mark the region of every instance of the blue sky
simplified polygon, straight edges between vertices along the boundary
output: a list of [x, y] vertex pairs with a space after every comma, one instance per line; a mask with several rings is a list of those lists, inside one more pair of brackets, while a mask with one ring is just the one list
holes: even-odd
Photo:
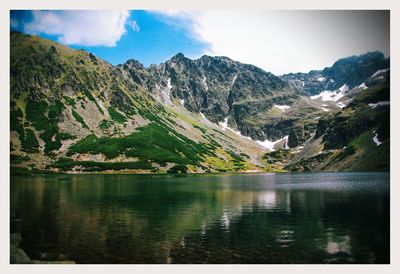
[[129, 59], [136, 59], [146, 66], [163, 62], [179, 52], [192, 59], [200, 58], [203, 54], [225, 56], [244, 63], [252, 64], [278, 75], [291, 72], [305, 72], [330, 66], [338, 59], [377, 50], [383, 52], [387, 58], [390, 54], [390, 12], [384, 10], [376, 11], [370, 10], [298, 11], [226, 10], [205, 10], [197, 11], [175, 10], [151, 11], [132, 10], [92, 11], [88, 10], [50, 11], [12, 11], [10, 17], [10, 29], [48, 38], [78, 49], [84, 48], [114, 65], [126, 62]]
[[185, 30], [176, 26], [172, 26], [163, 21], [161, 16], [149, 13], [145, 11], [137, 11], [132, 13], [130, 17], [140, 26], [140, 30], [136, 32], [129, 30], [123, 35], [118, 43], [117, 47], [109, 48], [99, 47], [87, 49], [89, 50], [114, 64], [124, 62], [128, 59], [135, 59], [140, 61], [146, 66], [154, 63], [157, 64], [163, 62], [179, 52], [191, 58], [196, 58], [201, 57], [208, 45], [189, 36]]
[[[139, 11], [129, 12], [129, 16], [126, 20], [125, 31], [121, 36], [114, 46], [95, 45], [91, 46], [83, 42], [77, 43], [69, 44], [70, 47], [78, 49], [84, 49], [102, 58], [115, 65], [123, 63], [130, 59], [134, 59], [138, 60], [146, 66], [163, 62], [179, 52], [190, 58], [199, 58], [205, 53], [208, 47], [207, 43], [194, 38], [187, 31], [182, 25], [176, 24], [167, 20], [162, 14], [137, 10]], [[59, 42], [60, 34], [50, 34], [45, 31], [40, 30], [36, 31], [30, 31], [26, 29], [26, 25], [33, 21], [33, 16], [31, 11], [11, 11], [11, 29], [34, 34]], [[128, 26], [131, 22], [135, 22], [135, 27]]]

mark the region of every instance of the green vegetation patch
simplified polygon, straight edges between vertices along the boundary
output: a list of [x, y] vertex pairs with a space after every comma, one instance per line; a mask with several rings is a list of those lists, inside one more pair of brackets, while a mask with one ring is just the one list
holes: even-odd
[[109, 107], [108, 110], [109, 114], [112, 119], [118, 123], [122, 124], [127, 121], [126, 117], [121, 114], [114, 109], [115, 108]]
[[124, 154], [129, 157], [137, 157], [142, 160], [155, 162], [165, 167], [167, 162], [176, 163], [184, 165], [191, 164], [196, 164], [202, 161], [201, 155], [214, 155], [212, 149], [205, 144], [199, 144], [178, 133], [165, 125], [152, 123], [144, 127], [138, 128], [136, 132], [128, 136], [116, 138], [105, 137], [99, 138], [93, 134], [89, 135], [72, 146], [66, 155], [72, 155], [76, 153], [89, 153], [94, 154], [103, 153], [109, 159], [115, 158], [119, 155]]
[[129, 170], [134, 169], [151, 170], [155, 171], [156, 169], [148, 162], [143, 161], [131, 162], [105, 162], [83, 161], [75, 161], [71, 159], [67, 158], [60, 158], [57, 162], [47, 167], [58, 168], [64, 171], [70, 170], [76, 166], [80, 166], [84, 171], [91, 172], [99, 171], [116, 170]]
[[343, 150], [333, 158], [332, 163], [335, 162], [341, 161], [350, 156], [356, 153], [356, 148], [354, 146], [350, 145]]
[[26, 106], [26, 113], [27, 119], [31, 121], [32, 124], [38, 131], [46, 129], [49, 123], [49, 120], [47, 116], [46, 116], [48, 104], [44, 101], [37, 102], [32, 100], [28, 100]]
[[[62, 112], [66, 108], [61, 101], [57, 100], [49, 105], [44, 101], [37, 102], [33, 100], [28, 100], [26, 106], [26, 118], [30, 121], [32, 125], [36, 130], [41, 131], [39, 136], [45, 143], [45, 148], [44, 150], [47, 155], [54, 150], [58, 150], [61, 146], [61, 139], [59, 139], [58, 131], [59, 129], [58, 125]], [[25, 129], [26, 135], [25, 139], [28, 144], [27, 145], [34, 148], [38, 148], [38, 144], [32, 130], [28, 129]]]
[[197, 125], [193, 125], [193, 127], [197, 129], [203, 133], [204, 134], [208, 133], [207, 132], [206, 129]]
[[168, 173], [187, 173], [188, 169], [188, 167], [184, 165], [177, 165], [175, 166], [170, 168], [167, 172]]
[[[352, 165], [351, 170], [363, 171], [367, 171], [376, 170], [386, 171], [390, 170], [390, 143], [388, 140], [384, 141], [381, 145], [377, 146], [372, 139], [374, 135], [372, 128], [371, 130], [367, 131], [351, 142], [351, 146], [355, 147], [359, 153], [358, 157], [356, 159], [352, 159]], [[380, 141], [382, 141], [381, 135], [378, 135]]]
[[108, 129], [112, 126], [112, 122], [105, 119], [104, 119], [99, 123], [99, 127], [104, 130]]
[[75, 100], [69, 97], [65, 96], [64, 95], [64, 99], [66, 103], [66, 104], [74, 107], [76, 106], [76, 104]]
[[56, 136], [56, 139], [63, 140], [73, 140], [77, 138], [78, 137], [74, 135], [66, 132], [58, 132]]
[[39, 144], [37, 139], [34, 133], [31, 129], [27, 128], [25, 131], [25, 138], [23, 144], [22, 142], [22, 147], [26, 149], [24, 150], [27, 152], [38, 152]]
[[81, 124], [83, 128], [89, 129], [89, 128], [82, 117], [73, 109], [72, 110], [72, 114], [76, 121], [77, 121]]
[[10, 164], [19, 164], [30, 160], [30, 157], [28, 156], [24, 156], [12, 154], [10, 154]]
[[290, 154], [289, 150], [280, 149], [278, 150], [267, 153], [262, 157], [265, 159], [266, 159], [267, 163], [272, 164], [278, 161], [282, 161], [287, 159]]
[[10, 175], [24, 175], [43, 174], [55, 174], [56, 172], [49, 170], [42, 170], [34, 168], [30, 168], [15, 166], [11, 166], [10, 169]]

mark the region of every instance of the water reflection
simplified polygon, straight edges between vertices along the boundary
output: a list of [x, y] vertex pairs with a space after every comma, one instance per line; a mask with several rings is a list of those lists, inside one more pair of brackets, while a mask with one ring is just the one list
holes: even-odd
[[324, 262], [357, 263], [370, 262], [387, 263], [389, 259], [389, 211], [388, 174], [380, 173], [364, 174], [360, 173], [334, 174], [313, 174], [194, 176], [53, 176], [13, 177], [11, 187], [11, 230], [22, 234], [23, 246], [31, 257], [40, 259], [64, 257], [82, 263], [319, 263]]
[[341, 252], [351, 254], [350, 237], [349, 235], [339, 236], [336, 237], [330, 233], [326, 236], [328, 236], [328, 240], [326, 250], [329, 254], [333, 254]]
[[267, 191], [259, 194], [259, 199], [258, 197], [259, 205], [265, 208], [266, 209], [268, 209], [276, 207], [276, 192], [271, 191]]

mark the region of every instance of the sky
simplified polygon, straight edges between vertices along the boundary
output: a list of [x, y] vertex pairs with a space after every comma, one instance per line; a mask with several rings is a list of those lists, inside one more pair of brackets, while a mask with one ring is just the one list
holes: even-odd
[[135, 59], [147, 66], [164, 62], [179, 52], [192, 59], [200, 58], [204, 54], [214, 56], [226, 56], [234, 60], [254, 65], [277, 75], [293, 72], [305, 72], [330, 66], [338, 59], [377, 50], [383, 52], [386, 57], [390, 57], [390, 11], [345, 11], [341, 10], [329, 11], [273, 11], [251, 10], [206, 10], [196, 11], [174, 10], [152, 11], [134, 10], [91, 11], [87, 10], [49, 11], [18, 11], [10, 12], [10, 29], [19, 31], [53, 40], [77, 49], [84, 49], [115, 65], [123, 63], [130, 59]]

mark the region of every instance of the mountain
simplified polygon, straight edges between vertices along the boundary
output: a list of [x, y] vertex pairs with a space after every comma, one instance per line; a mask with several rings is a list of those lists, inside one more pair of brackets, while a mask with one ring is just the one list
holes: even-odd
[[[124, 172], [135, 173], [255, 171], [306, 170], [359, 170], [370, 169], [383, 170], [389, 168], [389, 107], [390, 93], [389, 61], [378, 52], [339, 60], [331, 67], [305, 74], [300, 73], [277, 76], [251, 65], [234, 61], [226, 57], [204, 56], [194, 61], [179, 53], [164, 63], [146, 68], [135, 60], [114, 66], [83, 50], [74, 50], [63, 45], [38, 37], [12, 32], [10, 36], [10, 157], [12, 173], [61, 172]], [[372, 157], [378, 153], [381, 157]]]
[[[385, 82], [385, 79], [377, 77], [381, 76], [388, 77], [385, 73], [390, 66], [390, 59], [386, 59], [382, 53], [378, 52], [370, 52], [357, 56], [353, 56], [340, 59], [334, 63], [332, 67], [327, 67], [322, 70], [314, 70], [307, 73], [293, 73], [282, 75], [281, 78], [301, 93], [309, 96], [318, 94], [324, 90], [337, 90], [345, 86], [350, 90], [363, 84], [367, 86], [371, 86], [380, 82]], [[382, 75], [373, 75], [377, 72], [382, 73]]]

